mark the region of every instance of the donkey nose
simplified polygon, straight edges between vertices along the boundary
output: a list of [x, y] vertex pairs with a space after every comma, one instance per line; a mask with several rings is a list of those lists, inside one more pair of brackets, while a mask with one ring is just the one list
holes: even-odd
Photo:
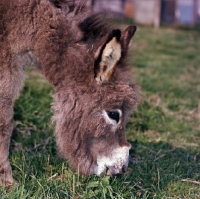
[[124, 164], [122, 167], [122, 173], [125, 173], [126, 171], [126, 166]]
[[126, 172], [127, 168], [127, 167], [128, 166], [124, 165], [120, 168], [122, 169], [120, 169], [116, 171], [117, 170], [113, 171], [112, 172], [112, 168], [109, 172], [109, 175], [113, 177], [120, 177]]

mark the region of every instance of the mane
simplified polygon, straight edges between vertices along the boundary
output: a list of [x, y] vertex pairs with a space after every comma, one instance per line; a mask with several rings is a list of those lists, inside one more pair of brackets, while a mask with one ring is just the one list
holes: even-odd
[[109, 30], [111, 29], [110, 25], [106, 22], [105, 17], [100, 13], [96, 14], [93, 14], [88, 17], [83, 21], [80, 24], [79, 22], [79, 27], [83, 34], [84, 35], [82, 40], [84, 41], [93, 40], [99, 37], [104, 37], [107, 33], [108, 35]]
[[74, 8], [75, 6], [75, 0], [48, 0], [57, 8], [61, 8], [63, 4], [68, 4], [66, 5], [71, 6], [71, 8]]
[[[76, 22], [78, 22], [78, 26], [83, 34], [83, 38], [80, 40], [83, 42], [93, 41], [94, 39], [101, 38], [108, 34], [111, 28], [111, 26], [103, 13], [93, 13], [86, 5], [86, 0], [79, 1], [73, 0], [48, 0], [57, 8], [64, 9], [68, 9], [64, 11], [69, 15], [71, 14], [74, 17], [80, 19]], [[79, 18], [78, 16], [85, 16]]]

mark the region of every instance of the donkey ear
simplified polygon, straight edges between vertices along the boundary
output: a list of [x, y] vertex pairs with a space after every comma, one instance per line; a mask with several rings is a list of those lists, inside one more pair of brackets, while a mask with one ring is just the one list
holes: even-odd
[[126, 56], [127, 53], [129, 49], [131, 42], [133, 36], [136, 31], [137, 27], [136, 29], [136, 26], [130, 26], [128, 27], [127, 27], [125, 31], [123, 33], [121, 37], [120, 41], [122, 48], [122, 57]]
[[96, 57], [95, 66], [95, 78], [98, 84], [99, 83], [100, 84], [109, 80], [109, 79], [113, 73], [117, 63], [120, 59], [122, 50], [120, 40], [121, 35], [121, 31], [118, 29], [116, 29], [111, 32], [106, 41], [98, 50], [95, 57]]

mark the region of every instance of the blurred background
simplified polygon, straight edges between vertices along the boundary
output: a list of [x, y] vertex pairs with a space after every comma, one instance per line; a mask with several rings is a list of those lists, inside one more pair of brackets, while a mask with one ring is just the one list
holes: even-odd
[[159, 28], [160, 24], [177, 25], [181, 25], [194, 26], [200, 24], [200, 0], [88, 0], [88, 5], [95, 11], [105, 12], [110, 15], [114, 17], [128, 18], [132, 19], [137, 23], [144, 25], [153, 25]]

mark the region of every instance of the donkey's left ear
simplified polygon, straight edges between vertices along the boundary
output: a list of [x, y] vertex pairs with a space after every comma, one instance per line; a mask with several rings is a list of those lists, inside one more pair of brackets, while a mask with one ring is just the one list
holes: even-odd
[[102, 84], [104, 82], [108, 81], [111, 76], [113, 73], [118, 61], [120, 60], [122, 51], [122, 47], [120, 41], [121, 36], [121, 32], [119, 29], [115, 29], [109, 34], [106, 40], [103, 44], [104, 45], [100, 46], [95, 55], [96, 60], [95, 63], [94, 70], [95, 74], [95, 78], [98, 84]]
[[127, 27], [125, 31], [123, 33], [121, 37], [120, 41], [122, 48], [122, 57], [125, 57], [130, 47], [132, 39], [133, 36], [136, 31], [137, 27], [136, 29], [136, 26], [131, 26]]
[[118, 62], [118, 61], [126, 55], [130, 45], [131, 41], [132, 38], [136, 30], [136, 26], [129, 26], [123, 33], [121, 36], [121, 31], [118, 29], [113, 30], [108, 36], [107, 40], [103, 43], [103, 44], [97, 51], [95, 55], [95, 60], [96, 58], [94, 69], [95, 74], [95, 78], [98, 84], [100, 84], [109, 80], [109, 79], [113, 73]]

